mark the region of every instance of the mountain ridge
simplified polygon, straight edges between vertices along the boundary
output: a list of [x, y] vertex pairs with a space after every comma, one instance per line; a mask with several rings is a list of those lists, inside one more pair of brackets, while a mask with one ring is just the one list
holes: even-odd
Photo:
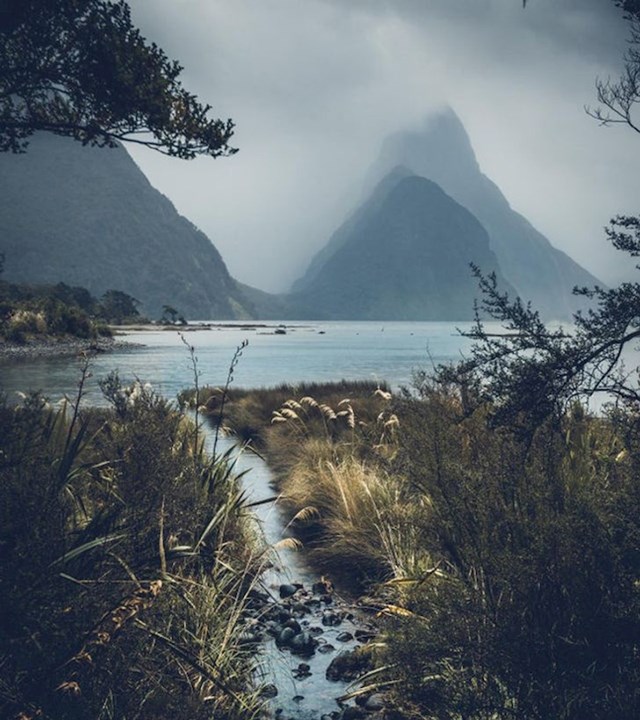
[[525, 302], [531, 301], [534, 307], [547, 319], [570, 319], [574, 312], [585, 307], [585, 299], [572, 295], [574, 286], [591, 286], [602, 283], [564, 252], [558, 249], [523, 216], [512, 208], [499, 187], [482, 172], [468, 135], [461, 121], [452, 109], [448, 109], [427, 119], [423, 126], [417, 130], [396, 133], [385, 140], [378, 158], [369, 173], [371, 187], [392, 168], [401, 165], [437, 183], [445, 192], [475, 215], [488, 232], [491, 246], [497, 257], [505, 276]]
[[380, 182], [372, 196], [345, 221], [332, 237], [333, 252], [317, 271], [308, 275], [304, 287], [288, 297], [303, 318], [310, 318], [315, 313], [318, 319], [397, 320], [471, 320], [479, 291], [469, 265], [472, 261], [496, 272], [500, 286], [507, 291], [514, 291], [503, 277], [497, 260], [490, 249], [487, 232], [472, 214], [449, 196], [433, 181], [395, 169]]
[[229, 273], [220, 254], [208, 237], [177, 212], [171, 201], [154, 188], [124, 148], [91, 148], [69, 139], [39, 132], [33, 139], [27, 153], [16, 155], [4, 154], [0, 169], [0, 248], [5, 254], [5, 278], [13, 282], [38, 283], [64, 283], [84, 287], [98, 297], [111, 288], [125, 292], [141, 301], [143, 311], [153, 317], [159, 317], [165, 304], [173, 306], [189, 317], [201, 319], [239, 319], [255, 317], [256, 311]]

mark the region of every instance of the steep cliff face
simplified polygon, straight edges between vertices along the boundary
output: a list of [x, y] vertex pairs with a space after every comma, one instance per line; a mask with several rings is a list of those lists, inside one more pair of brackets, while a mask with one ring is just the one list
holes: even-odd
[[445, 192], [475, 215], [489, 234], [491, 248], [496, 255], [505, 277], [514, 287], [522, 299], [531, 302], [547, 319], [562, 319], [570, 317], [575, 310], [583, 306], [584, 301], [572, 295], [572, 287], [599, 284], [598, 280], [563, 252], [557, 249], [521, 215], [513, 210], [499, 188], [481, 172], [468, 136], [459, 118], [450, 110], [427, 120], [420, 131], [399, 133], [387, 139], [371, 174], [371, 183], [375, 183], [393, 167], [401, 165], [437, 183]]
[[463, 320], [471, 317], [478, 288], [469, 266], [471, 262], [496, 272], [501, 288], [514, 292], [504, 279], [495, 256], [490, 248], [487, 233], [471, 213], [452, 199], [430, 180], [409, 174], [404, 169], [395, 169], [378, 186], [369, 200], [335, 233], [327, 251], [317, 259], [290, 298], [301, 316], [334, 319], [395, 320]]
[[0, 250], [6, 254], [5, 278], [13, 282], [58, 283], [84, 286], [98, 297], [110, 288], [126, 292], [141, 301], [143, 311], [156, 318], [162, 313], [162, 304], [169, 304], [191, 318], [240, 318], [253, 316], [254, 309], [229, 273], [220, 255], [208, 238], [186, 219], [178, 214], [171, 202], [153, 187], [123, 148], [107, 149], [89, 148], [71, 140], [44, 133], [34, 138], [26, 155], [3, 154], [0, 158]]

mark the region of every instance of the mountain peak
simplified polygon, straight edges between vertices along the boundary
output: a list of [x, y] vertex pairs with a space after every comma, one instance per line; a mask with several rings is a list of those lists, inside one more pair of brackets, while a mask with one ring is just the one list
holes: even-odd
[[474, 174], [481, 172], [468, 135], [458, 115], [450, 108], [446, 108], [441, 111], [424, 119], [423, 123], [416, 128], [396, 133], [388, 137], [383, 143], [379, 159], [373, 169], [376, 178], [399, 166], [409, 172], [433, 179], [441, 186], [447, 177]]
[[501, 191], [480, 169], [469, 137], [459, 117], [450, 107], [426, 119], [420, 127], [394, 134], [384, 141], [379, 157], [370, 171], [370, 188], [399, 165], [420, 176], [433, 180], [450, 196], [474, 214], [488, 232], [491, 248], [495, 254], [507, 280], [513, 285], [522, 299], [531, 302], [547, 319], [568, 319], [578, 309], [584, 307], [584, 300], [572, 294], [573, 287], [598, 285], [598, 280], [561, 251], [557, 249], [521, 215], [514, 211]]
[[378, 185], [371, 196], [336, 232], [322, 255], [316, 257], [314, 271], [305, 276], [292, 300], [304, 316], [329, 319], [380, 320], [464, 320], [473, 317], [474, 301], [480, 294], [469, 264], [474, 263], [496, 274], [501, 288], [516, 294], [503, 277], [495, 256], [490, 249], [487, 232], [472, 214], [449, 196], [435, 182], [402, 169], [397, 173], [394, 168]]

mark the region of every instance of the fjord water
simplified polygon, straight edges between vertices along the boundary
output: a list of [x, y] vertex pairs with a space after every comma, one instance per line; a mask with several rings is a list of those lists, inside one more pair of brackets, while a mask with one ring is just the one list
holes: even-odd
[[[182, 337], [194, 348], [200, 385], [224, 385], [235, 348], [244, 340], [249, 340], [234, 370], [233, 387], [275, 386], [282, 383], [319, 382], [339, 379], [386, 381], [394, 388], [410, 384], [414, 370], [429, 369], [434, 364], [460, 359], [469, 348], [471, 342], [457, 331], [471, 328], [469, 323], [434, 322], [316, 322], [312, 323], [286, 323], [286, 334], [275, 334], [278, 322], [267, 326], [223, 324], [204, 329], [187, 328]], [[122, 381], [128, 383], [136, 379], [152, 385], [155, 390], [168, 398], [174, 398], [180, 390], [194, 386], [194, 374], [189, 352], [176, 329], [160, 329], [127, 333], [123, 339], [137, 346], [96, 356], [93, 360], [85, 401], [90, 404], [103, 404], [97, 382], [116, 369]], [[40, 390], [53, 401], [76, 392], [79, 375], [78, 361], [68, 357], [22, 360], [18, 363], [5, 361], [0, 364], [0, 387], [8, 394]]]

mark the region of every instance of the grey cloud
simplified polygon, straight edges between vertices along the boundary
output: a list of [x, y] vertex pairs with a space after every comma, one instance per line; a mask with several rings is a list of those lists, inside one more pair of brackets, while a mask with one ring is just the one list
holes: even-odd
[[184, 83], [213, 105], [215, 114], [236, 120], [239, 152], [234, 158], [183, 163], [140, 151], [131, 151], [152, 182], [173, 200], [177, 207], [211, 237], [236, 277], [267, 290], [282, 290], [295, 279], [362, 192], [362, 183], [385, 135], [420, 123], [427, 112], [450, 103], [466, 125], [484, 171], [495, 180], [512, 203], [555, 243], [606, 281], [613, 281], [626, 270], [607, 249], [601, 228], [612, 213], [634, 210], [640, 143], [621, 129], [602, 129], [584, 115], [583, 106], [593, 101], [595, 75], [615, 74], [620, 66], [625, 29], [616, 8], [605, 0], [531, 0], [524, 12], [517, 0], [134, 0], [134, 17], [145, 33], [185, 65]]

